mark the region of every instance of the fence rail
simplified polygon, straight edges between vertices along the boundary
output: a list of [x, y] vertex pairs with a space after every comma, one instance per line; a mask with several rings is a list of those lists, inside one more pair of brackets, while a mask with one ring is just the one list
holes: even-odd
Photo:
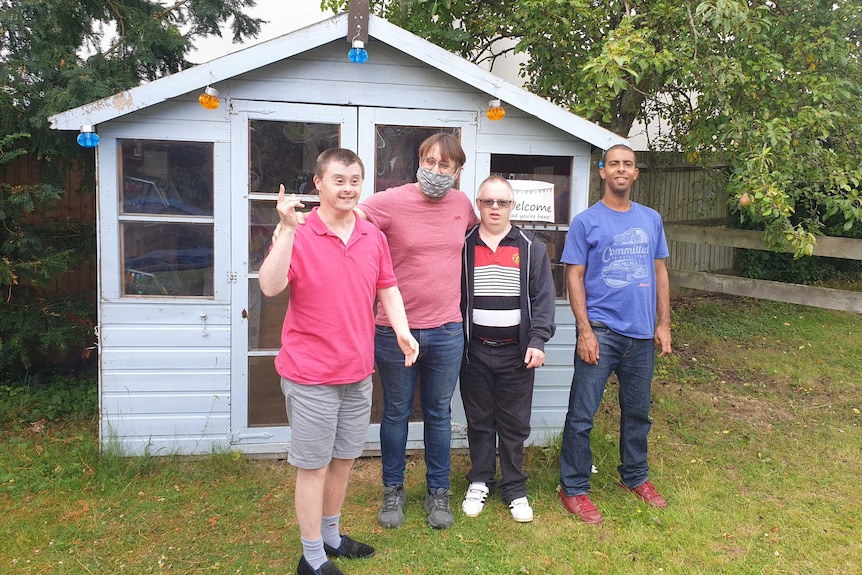
[[[862, 313], [862, 292], [827, 288], [745, 278], [715, 273], [670, 269], [669, 273], [672, 286], [771, 300], [850, 312]], [[701, 243], [747, 249], [770, 250], [764, 243], [760, 232], [671, 222], [664, 225], [668, 240], [690, 243]], [[862, 240], [848, 238], [818, 237], [814, 255], [855, 260], [862, 260]]]
[[[764, 243], [762, 237], [762, 232], [749, 230], [741, 230], [722, 227], [703, 225], [703, 221], [697, 224], [686, 222], [665, 222], [664, 226], [668, 240], [691, 243], [726, 246], [737, 248], [771, 251]], [[816, 238], [816, 244], [813, 255], [827, 257], [857, 260], [862, 260], [862, 240], [847, 238], [821, 236]], [[792, 248], [788, 248], [786, 252], [793, 252]]]

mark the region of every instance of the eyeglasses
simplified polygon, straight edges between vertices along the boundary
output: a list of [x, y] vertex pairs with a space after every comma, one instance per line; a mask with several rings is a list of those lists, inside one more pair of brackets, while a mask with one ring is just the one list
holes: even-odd
[[447, 171], [456, 167], [453, 163], [445, 161], [440, 161], [433, 157], [426, 157], [422, 159], [422, 163], [424, 164], [427, 169], [432, 169], [437, 165], [442, 171]]
[[486, 208], [491, 208], [495, 203], [500, 209], [505, 209], [509, 207], [513, 204], [513, 200], [491, 199], [477, 199], [478, 203], [482, 206]]

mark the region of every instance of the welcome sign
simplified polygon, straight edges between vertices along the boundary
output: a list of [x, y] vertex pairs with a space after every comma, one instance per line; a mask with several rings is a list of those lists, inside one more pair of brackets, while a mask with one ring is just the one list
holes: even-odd
[[531, 221], [554, 223], [555, 219], [554, 208], [554, 184], [549, 182], [530, 180], [508, 180], [514, 191], [515, 205], [510, 217], [512, 220]]

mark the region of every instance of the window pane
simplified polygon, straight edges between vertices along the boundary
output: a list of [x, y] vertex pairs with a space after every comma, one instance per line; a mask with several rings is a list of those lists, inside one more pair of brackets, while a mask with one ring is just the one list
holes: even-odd
[[275, 201], [253, 200], [249, 202], [249, 272], [257, 272], [269, 251], [272, 242], [272, 234], [279, 222], [279, 216], [275, 207]]
[[539, 156], [496, 154], [491, 156], [491, 172], [513, 180], [528, 180], [546, 182], [553, 184], [554, 196], [554, 223], [522, 221], [515, 222], [521, 227], [533, 231], [539, 239], [546, 244], [551, 265], [556, 297], [563, 299], [567, 298], [564, 265], [560, 263], [566, 235], [566, 231], [570, 221], [570, 197], [572, 158], [561, 156]]
[[120, 140], [122, 182], [120, 204], [122, 214], [160, 214], [206, 216], [213, 216], [213, 143], [175, 142], [144, 140]]
[[338, 147], [340, 142], [339, 125], [298, 122], [251, 120], [250, 125], [250, 147], [249, 192], [277, 193], [280, 184], [284, 184], [287, 193], [308, 194], [316, 194], [312, 179], [318, 155], [326, 149]]
[[289, 289], [274, 297], [264, 297], [260, 291], [258, 279], [249, 279], [249, 306], [247, 312], [249, 335], [248, 350], [267, 350], [278, 351], [281, 346], [281, 331], [289, 301]]
[[121, 223], [123, 246], [123, 295], [193, 296], [213, 296], [214, 274], [213, 246], [214, 242], [212, 224], [125, 222]]
[[[279, 216], [276, 209], [276, 201], [272, 200], [249, 200], [249, 272], [257, 272], [268, 253], [272, 244], [272, 235], [279, 222]], [[312, 206], [317, 205], [316, 198], [310, 201], [303, 199], [303, 208], [296, 209], [299, 213], [309, 214]]]
[[567, 226], [570, 222], [570, 205], [571, 171], [572, 159], [568, 157], [542, 156], [492, 155], [491, 164], [491, 173], [501, 175], [508, 179], [545, 181], [554, 184], [554, 223]]
[[546, 244], [548, 254], [551, 264], [551, 269], [555, 287], [556, 298], [567, 299], [566, 288], [565, 265], [560, 262], [566, 238], [566, 231], [532, 230], [537, 238]]
[[275, 426], [285, 426], [289, 425], [286, 413], [285, 401], [280, 386], [280, 377], [274, 368], [274, 358], [270, 356], [263, 357], [248, 357], [248, 427]]
[[375, 192], [417, 181], [416, 177], [419, 148], [422, 142], [435, 133], [449, 133], [460, 139], [460, 128], [398, 126], [394, 125], [376, 125], [375, 187]]

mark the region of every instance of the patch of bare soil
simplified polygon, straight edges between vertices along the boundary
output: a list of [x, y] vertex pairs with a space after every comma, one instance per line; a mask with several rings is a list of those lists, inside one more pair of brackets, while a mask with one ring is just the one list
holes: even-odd
[[792, 420], [796, 417], [790, 410], [786, 403], [776, 398], [752, 397], [734, 393], [733, 389], [729, 388], [724, 389], [720, 386], [709, 388], [704, 388], [692, 386], [678, 386], [675, 391], [692, 403], [703, 406], [711, 405], [716, 412], [720, 412], [726, 420], [733, 422], [743, 422], [754, 427], [768, 429], [775, 423]]

